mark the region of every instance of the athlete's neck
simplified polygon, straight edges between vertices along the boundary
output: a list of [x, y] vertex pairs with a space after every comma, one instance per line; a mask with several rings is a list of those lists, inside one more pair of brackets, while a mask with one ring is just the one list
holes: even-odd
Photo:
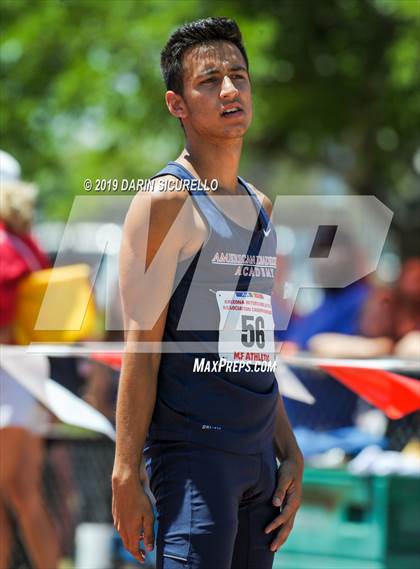
[[206, 180], [209, 182], [215, 178], [218, 182], [218, 190], [222, 193], [229, 193], [234, 194], [238, 192], [238, 183], [237, 179], [242, 146], [242, 139], [236, 139], [227, 143], [224, 140], [223, 143], [205, 141], [204, 143], [200, 141], [194, 141], [194, 145], [188, 140], [182, 154], [176, 159], [195, 175], [202, 180]]

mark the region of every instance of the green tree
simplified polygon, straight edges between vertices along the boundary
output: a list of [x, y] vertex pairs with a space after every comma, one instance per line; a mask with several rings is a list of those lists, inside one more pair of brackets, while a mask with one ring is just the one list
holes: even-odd
[[[404, 238], [403, 247], [407, 253], [418, 236], [415, 212], [420, 213], [418, 186], [420, 167], [420, 77], [419, 70], [420, 4], [418, 0], [272, 0], [243, 2], [198, 0], [160, 1], [108, 0], [46, 0], [36, 3], [26, 0], [2, 0], [1, 75], [1, 147], [15, 155], [22, 164], [25, 178], [34, 180], [40, 185], [42, 210], [47, 216], [66, 217], [74, 195], [82, 192], [83, 178], [135, 178], [149, 176], [182, 148], [183, 136], [177, 122], [167, 113], [159, 67], [160, 51], [170, 32], [183, 22], [211, 15], [233, 16], [240, 24], [250, 58], [254, 93], [255, 120], [248, 137], [244, 165], [247, 170], [289, 159], [300, 171], [318, 164], [342, 177], [354, 192], [376, 195], [397, 212], [396, 227]], [[274, 196], [277, 191], [275, 179], [263, 186]]]

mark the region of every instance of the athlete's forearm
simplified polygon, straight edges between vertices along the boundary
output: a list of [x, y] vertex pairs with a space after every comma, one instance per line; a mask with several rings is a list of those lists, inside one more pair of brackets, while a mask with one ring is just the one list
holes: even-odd
[[116, 448], [113, 477], [123, 480], [134, 477], [141, 479], [140, 468], [142, 453], [156, 400], [157, 376], [160, 358], [160, 354], [148, 354], [126, 353], [124, 357], [119, 389], [116, 413]]
[[276, 449], [277, 457], [280, 461], [287, 459], [292, 459], [298, 463], [303, 469], [303, 457], [296, 440], [287, 416], [281, 396], [279, 394], [277, 405], [276, 425], [275, 430], [275, 436], [274, 440]]

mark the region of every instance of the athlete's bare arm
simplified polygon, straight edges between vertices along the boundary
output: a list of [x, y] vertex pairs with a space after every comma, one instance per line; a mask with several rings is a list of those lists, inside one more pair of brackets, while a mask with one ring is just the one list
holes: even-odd
[[[296, 440], [285, 410], [281, 395], [279, 395], [277, 403], [277, 410], [275, 434], [274, 442], [277, 456], [281, 464], [278, 473], [277, 489], [273, 497], [274, 505], [282, 507], [281, 514], [266, 527], [267, 534], [280, 527], [271, 544], [272, 550], [276, 551], [286, 540], [292, 529], [295, 517], [301, 501], [301, 490], [303, 471], [303, 457]], [[268, 215], [272, 215], [272, 202], [267, 196], [252, 186]]]
[[273, 500], [274, 505], [281, 507], [281, 513], [266, 528], [267, 534], [280, 527], [271, 544], [271, 550], [276, 551], [286, 541], [293, 527], [295, 517], [301, 503], [303, 467], [303, 457], [298, 445], [291, 427], [286, 413], [281, 395], [279, 395], [277, 403], [277, 411], [275, 433], [275, 446], [280, 465], [278, 472], [277, 488], [274, 495]]
[[[135, 196], [125, 220], [120, 259], [120, 284], [126, 335], [126, 350], [124, 355], [119, 387], [116, 416], [116, 452], [112, 478], [114, 523], [126, 547], [140, 562], [144, 563], [145, 551], [139, 552], [139, 535], [144, 531], [144, 544], [150, 549], [154, 547], [153, 516], [151, 504], [143, 489], [140, 468], [142, 453], [156, 400], [157, 378], [160, 361], [159, 348], [151, 353], [137, 352], [134, 347], [144, 348], [149, 341], [158, 346], [163, 336], [168, 306], [165, 300], [170, 298], [178, 260], [183, 257], [193, 241], [200, 237], [200, 231], [195, 231], [195, 220], [187, 192], [154, 192]], [[153, 321], [156, 315], [156, 320], [151, 329], [143, 329], [146, 321]], [[163, 300], [164, 306], [155, 305]], [[167, 175], [164, 180], [173, 178]], [[145, 266], [149, 273], [144, 273]]]

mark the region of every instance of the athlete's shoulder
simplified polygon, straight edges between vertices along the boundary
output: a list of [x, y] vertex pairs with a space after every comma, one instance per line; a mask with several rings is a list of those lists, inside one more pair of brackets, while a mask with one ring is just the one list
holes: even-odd
[[156, 177], [151, 177], [148, 182], [140, 193], [146, 194], [150, 194], [150, 197], [155, 201], [174, 203], [184, 203], [189, 196], [188, 190], [179, 178], [171, 174], [166, 174]]
[[150, 183], [137, 193], [130, 204], [125, 223], [125, 235], [136, 242], [142, 240], [147, 231], [147, 245], [159, 247], [171, 229], [171, 247], [175, 249], [181, 249], [187, 239], [191, 216], [189, 212], [190, 207], [183, 207], [189, 195], [187, 190], [173, 185], [180, 181], [172, 175], [165, 175], [158, 178], [150, 179]]
[[268, 215], [271, 216], [273, 207], [272, 201], [261, 191], [255, 187], [252, 183], [248, 182], [247, 182], [250, 187], [254, 190], [259, 200], [263, 206]]
[[184, 205], [189, 196], [188, 190], [181, 185], [178, 178], [170, 174], [166, 174], [155, 178], [150, 178], [142, 190], [139, 191], [131, 202], [130, 209], [139, 214], [146, 208], [153, 208], [155, 215], [159, 218], [172, 218], [177, 215]]

